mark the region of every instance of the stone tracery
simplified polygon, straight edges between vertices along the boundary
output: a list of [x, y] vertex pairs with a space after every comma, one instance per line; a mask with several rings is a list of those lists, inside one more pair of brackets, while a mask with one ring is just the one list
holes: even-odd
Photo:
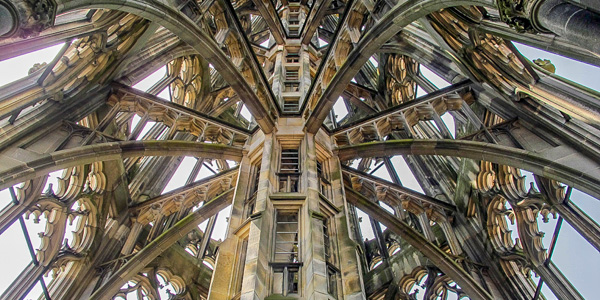
[[[523, 58], [506, 36], [534, 35], [559, 41], [550, 49], [596, 63], [597, 48], [578, 44], [571, 30], [558, 31], [546, 8], [562, 1], [387, 1], [216, 1], [123, 1], [118, 8], [110, 1], [15, 1], [22, 8], [9, 25], [0, 22], [0, 49], [25, 52], [35, 44], [69, 40], [55, 61], [37, 65], [26, 79], [0, 88], [0, 157], [8, 163], [0, 168], [2, 186], [16, 185], [15, 200], [0, 212], [0, 233], [24, 216], [46, 219], [36, 259], [2, 295], [21, 298], [44, 274], [54, 274], [44, 291], [54, 298], [103, 298], [240, 299], [277, 297], [347, 299], [446, 299], [450, 297], [480, 299], [532, 299], [537, 291], [528, 272], [538, 273], [558, 298], [581, 299], [581, 295], [549, 259], [553, 245], [544, 245], [538, 219], [563, 218], [599, 250], [598, 223], [567, 201], [572, 187], [561, 186], [559, 179], [593, 194], [599, 173], [598, 93], [559, 79]], [[401, 152], [425, 193], [408, 190], [390, 158]], [[185, 155], [196, 157], [183, 187], [167, 193], [162, 192], [183, 165]], [[167, 74], [145, 92], [128, 86], [165, 64]], [[421, 65], [451, 82], [449, 87], [440, 90], [420, 72]], [[48, 171], [64, 169], [53, 192], [43, 193]], [[541, 171], [534, 175], [540, 190], [525, 186], [522, 165]], [[227, 223], [216, 224], [220, 209], [232, 203]], [[585, 1], [581, 11], [596, 17], [598, 7]], [[220, 226], [227, 228], [224, 241], [210, 238]], [[449, 113], [457, 126], [453, 133], [441, 117]], [[390, 148], [404, 138], [411, 143], [410, 150]], [[347, 115], [339, 117], [336, 102], [346, 107]], [[155, 96], [167, 88], [170, 102]], [[215, 174], [196, 181], [202, 169]], [[359, 217], [356, 207], [368, 209], [368, 217]], [[366, 222], [375, 237], [364, 239]], [[388, 181], [372, 175], [385, 169]], [[94, 9], [69, 14], [70, 7]], [[197, 227], [198, 220], [207, 220], [204, 230]], [[0, 9], [14, 5], [0, 0]], [[423, 294], [413, 292], [417, 283]], [[587, 31], [581, 40], [593, 38]], [[427, 94], [418, 97], [418, 87]]]

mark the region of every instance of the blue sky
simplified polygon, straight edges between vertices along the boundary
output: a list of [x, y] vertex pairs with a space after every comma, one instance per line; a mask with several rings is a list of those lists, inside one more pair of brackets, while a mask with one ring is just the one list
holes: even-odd
[[[567, 222], [563, 222], [552, 259], [558, 267], [586, 299], [592, 299], [597, 298], [597, 273], [600, 268], [600, 254], [570, 226]], [[515, 43], [520, 52], [527, 58], [531, 60], [538, 58], [550, 59], [556, 68], [556, 74], [563, 77], [598, 91], [600, 90], [600, 69], [597, 67], [527, 46]], [[577, 190], [573, 190], [570, 200], [595, 220], [600, 220], [600, 200], [594, 198]], [[546, 232], [544, 239], [544, 245], [548, 248], [557, 220], [551, 220], [548, 224], [544, 224], [540, 221], [540, 230]], [[545, 285], [543, 291], [548, 299], [557, 299]]]

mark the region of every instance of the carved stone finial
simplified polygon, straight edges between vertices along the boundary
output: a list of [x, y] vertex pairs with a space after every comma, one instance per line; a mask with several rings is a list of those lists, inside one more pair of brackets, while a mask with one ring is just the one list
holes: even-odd
[[36, 72], [37, 71], [44, 68], [47, 64], [46, 62], [41, 62], [43, 63], [35, 63], [28, 71], [28, 75], [29, 75]]
[[534, 8], [539, 4], [540, 0], [497, 0], [498, 9], [502, 20], [503, 21], [520, 33], [530, 32], [528, 33], [549, 32], [538, 24], [536, 19], [533, 15]]
[[552, 64], [550, 60], [538, 58], [538, 59], [533, 60], [533, 64], [534, 63], [547, 71], [553, 73], [555, 73], [556, 69], [555, 65]]
[[506, 23], [513, 28], [518, 32], [534, 32], [533, 28], [530, 23], [528, 14], [526, 13], [524, 9], [522, 0], [498, 0], [497, 3], [501, 19]]
[[[43, 30], [53, 25], [56, 13], [57, 6], [54, 0], [20, 0], [14, 1], [0, 0], [0, 11], [7, 10], [2, 15], [4, 23], [12, 23], [9, 30], [5, 30], [5, 34], [2, 37], [18, 36], [24, 38], [37, 35]], [[8, 28], [7, 24], [2, 26], [4, 26]]]
[[45, 195], [49, 196], [53, 196], [55, 195], [53, 189], [53, 184], [51, 183], [49, 183], [47, 189], [44, 193], [45, 193]]

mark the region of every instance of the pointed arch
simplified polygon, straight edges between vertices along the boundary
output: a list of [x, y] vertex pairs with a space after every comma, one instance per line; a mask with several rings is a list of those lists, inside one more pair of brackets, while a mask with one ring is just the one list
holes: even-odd
[[[437, 0], [419, 0], [421, 1], [400, 2], [389, 11], [364, 35], [349, 54], [344, 63], [337, 71], [315, 106], [306, 123], [306, 131], [312, 133], [316, 133], [319, 129], [337, 100], [339, 96], [361, 68], [382, 45], [389, 40], [408, 25], [417, 19], [444, 8], [461, 5], [493, 6], [495, 2], [483, 0], [461, 1]], [[308, 99], [314, 95], [317, 91], [313, 91]], [[323, 64], [327, 62], [325, 58]]]
[[544, 177], [556, 180], [583, 191], [595, 197], [600, 199], [600, 167], [593, 162], [586, 165], [578, 164], [576, 169], [568, 166], [569, 160], [568, 156], [559, 159], [544, 156], [544, 154], [503, 146], [479, 142], [459, 140], [439, 140], [435, 139], [423, 140], [406, 139], [366, 143], [338, 148], [339, 159], [343, 161], [359, 157], [380, 157], [398, 155], [436, 155], [460, 157], [488, 161], [520, 168]]
[[9, 164], [0, 169], [0, 190], [20, 182], [61, 169], [101, 161], [121, 159], [129, 157], [152, 156], [191, 156], [239, 161], [242, 157], [242, 148], [224, 145], [172, 140], [164, 141], [153, 140], [151, 141], [130, 141], [105, 143], [58, 151], [40, 156], [34, 159], [11, 165]]
[[233, 63], [225, 54], [214, 40], [185, 14], [173, 8], [179, 6], [175, 3], [165, 3], [158, 1], [139, 0], [135, 1], [131, 0], [124, 1], [112, 0], [97, 1], [93, 0], [57, 1], [59, 13], [77, 9], [92, 8], [102, 8], [113, 9], [128, 12], [147, 19], [166, 28], [192, 47], [218, 70], [220, 75], [228, 82], [244, 102], [263, 131], [269, 134], [273, 129], [275, 124], [269, 111], [263, 105], [257, 94]]

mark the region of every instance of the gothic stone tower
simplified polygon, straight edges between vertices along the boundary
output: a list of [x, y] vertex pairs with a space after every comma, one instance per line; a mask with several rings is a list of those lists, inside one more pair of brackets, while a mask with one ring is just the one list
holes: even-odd
[[[577, 192], [600, 197], [600, 93], [555, 75], [555, 67], [547, 60], [528, 61], [515, 47], [514, 41], [600, 66], [600, 5], [595, 0], [481, 0], [463, 1], [417, 0], [0, 0], [0, 61], [64, 42], [55, 59], [34, 66], [26, 77], [0, 87], [0, 187], [7, 202], [0, 212], [0, 234], [22, 227], [32, 260], [1, 292], [3, 299], [167, 299], [552, 299], [583, 299], [583, 293], [551, 260], [561, 224], [567, 224], [596, 251], [600, 251], [600, 225], [570, 194]], [[27, 223], [32, 218], [42, 223], [39, 242], [31, 241]], [[144, 92], [133, 86], [157, 70], [165, 70]], [[543, 239], [542, 223], [554, 219], [557, 225], [550, 243]], [[49, 183], [55, 171], [61, 171], [53, 186]], [[413, 178], [419, 187], [407, 188]], [[164, 189], [177, 179], [176, 188]]]

